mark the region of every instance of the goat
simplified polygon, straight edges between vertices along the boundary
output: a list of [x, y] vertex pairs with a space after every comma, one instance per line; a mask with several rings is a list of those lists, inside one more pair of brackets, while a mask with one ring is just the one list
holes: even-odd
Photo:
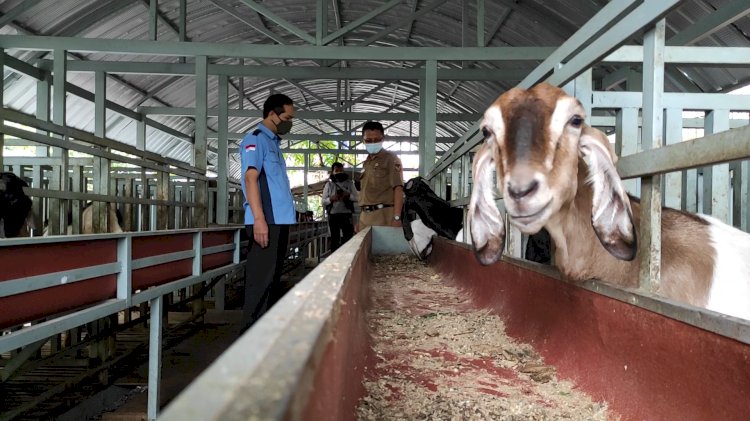
[[[103, 232], [112, 233], [120, 233], [124, 232], [121, 227], [123, 223], [123, 217], [119, 210], [111, 203], [107, 203], [107, 210], [108, 214], [107, 219], [107, 229]], [[100, 233], [94, 230], [93, 221], [93, 209], [92, 202], [88, 202], [83, 209], [81, 216], [82, 225], [81, 234], [87, 234]], [[67, 217], [68, 220], [66, 230], [66, 235], [73, 235], [72, 224], [72, 215], [70, 212]], [[48, 228], [46, 222], [45, 225], [43, 236], [48, 236]]]
[[[515, 88], [501, 95], [485, 112], [481, 126], [485, 139], [473, 162], [474, 186], [469, 208], [470, 232], [478, 260], [484, 265], [494, 263], [502, 253], [505, 235], [502, 215], [494, 203], [492, 176], [493, 167], [497, 169], [497, 185], [503, 194], [505, 207], [513, 225], [528, 234], [547, 228], [555, 245], [554, 265], [570, 280], [579, 281], [595, 278], [621, 287], [634, 288], [638, 286], [639, 262], [637, 248], [637, 233], [640, 226], [640, 202], [627, 195], [615, 167], [617, 157], [604, 133], [585, 124], [585, 112], [580, 102], [557, 87], [544, 83], [527, 90]], [[710, 217], [663, 207], [661, 225], [661, 281], [656, 294], [744, 319], [750, 319], [750, 235]]]
[[31, 233], [31, 230], [35, 228], [32, 210], [32, 200], [24, 193], [23, 188], [28, 187], [28, 183], [14, 174], [9, 172], [2, 172], [0, 175], [0, 238], [28, 237]]

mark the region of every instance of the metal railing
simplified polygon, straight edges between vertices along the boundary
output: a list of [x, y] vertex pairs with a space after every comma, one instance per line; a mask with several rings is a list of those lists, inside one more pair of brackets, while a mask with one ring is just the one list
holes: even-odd
[[[640, 291], [649, 293], [658, 289], [660, 273], [661, 232], [661, 205], [710, 214], [729, 224], [746, 231], [750, 230], [750, 163], [744, 160], [750, 158], [750, 127], [742, 127], [750, 122], [730, 119], [731, 112], [750, 112], [750, 95], [733, 95], [713, 93], [665, 93], [664, 80], [668, 65], [721, 66], [747, 66], [750, 62], [750, 49], [678, 46], [665, 38], [663, 17], [680, 2], [644, 1], [640, 2], [611, 2], [518, 85], [525, 89], [543, 80], [561, 87], [578, 98], [587, 112], [589, 124], [615, 134], [618, 154], [622, 156], [617, 165], [620, 175], [625, 181], [628, 191], [641, 197], [641, 221], [647, 227], [638, 234], [641, 260]], [[450, 198], [452, 205], [466, 207], [471, 193], [471, 156], [482, 140], [477, 123], [470, 128], [428, 172], [427, 178], [441, 197], [446, 197], [447, 185], [451, 186]], [[635, 63], [644, 67], [642, 92], [626, 92], [594, 91], [592, 69], [596, 64]], [[506, 253], [514, 257], [522, 257], [524, 236], [506, 220]], [[647, 30], [643, 46], [620, 46], [641, 28]], [[705, 135], [698, 139], [683, 141], [683, 128], [704, 128]], [[684, 116], [683, 111], [705, 111], [705, 117]], [[640, 90], [641, 81], [637, 79], [635, 89]], [[501, 197], [496, 204], [503, 209]]]
[[[222, 309], [226, 275], [244, 270], [244, 250], [249, 242], [243, 239], [244, 226], [227, 227], [135, 233], [80, 235], [0, 240], [0, 265], [7, 269], [0, 276], [0, 332], [5, 332], [0, 338], [0, 353], [6, 353], [43, 341], [67, 331], [140, 305], [150, 305], [150, 329], [148, 397], [148, 419], [155, 419], [158, 411], [161, 347], [152, 344], [160, 344], [163, 325], [162, 311], [166, 295], [221, 277], [215, 286], [216, 309]], [[324, 240], [328, 233], [326, 224], [322, 222], [292, 225], [289, 244], [290, 254], [297, 253], [307, 245]], [[322, 243], [315, 250], [324, 250], [326, 244]]]

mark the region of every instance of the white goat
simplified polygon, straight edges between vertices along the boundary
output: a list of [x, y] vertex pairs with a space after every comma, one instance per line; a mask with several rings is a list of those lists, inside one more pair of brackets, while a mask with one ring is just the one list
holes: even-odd
[[[469, 207], [470, 230], [477, 257], [482, 264], [494, 263], [502, 253], [505, 235], [502, 215], [494, 204], [492, 170], [497, 169], [497, 186], [502, 190], [506, 208], [513, 224], [526, 234], [536, 233], [545, 226], [555, 243], [555, 265], [570, 280], [596, 279], [624, 287], [636, 287], [638, 282], [637, 235], [640, 224], [640, 203], [627, 195], [615, 167], [617, 158], [607, 138], [602, 132], [584, 124], [585, 112], [579, 101], [558, 88], [545, 83], [528, 90], [513, 89], [500, 96], [485, 112], [482, 124], [485, 141], [474, 158], [473, 169], [475, 183]], [[662, 253], [661, 282], [657, 294], [740, 318], [750, 319], [750, 235], [710, 217], [664, 208], [661, 223]]]

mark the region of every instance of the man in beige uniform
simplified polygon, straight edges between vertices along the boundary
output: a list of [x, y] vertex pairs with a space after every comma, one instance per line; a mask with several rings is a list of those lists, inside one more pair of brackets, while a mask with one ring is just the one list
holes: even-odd
[[363, 139], [369, 155], [364, 164], [364, 170], [360, 179], [361, 183], [359, 202], [362, 211], [359, 218], [358, 230], [368, 226], [388, 226], [401, 227], [401, 211], [403, 204], [403, 188], [402, 167], [400, 159], [393, 153], [382, 148], [384, 136], [384, 130], [381, 123], [369, 121], [363, 127]]

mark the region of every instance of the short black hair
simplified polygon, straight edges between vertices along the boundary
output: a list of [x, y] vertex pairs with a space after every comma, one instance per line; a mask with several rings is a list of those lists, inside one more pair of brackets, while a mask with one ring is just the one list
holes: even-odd
[[342, 163], [338, 162], [334, 162], [331, 167], [332, 172], [334, 169], [339, 168], [343, 169], [344, 165]]
[[364, 135], [365, 131], [368, 130], [377, 130], [384, 134], [384, 130], [383, 126], [380, 122], [372, 121], [368, 121], [363, 125], [362, 130], [362, 135]]
[[264, 120], [273, 110], [278, 116], [284, 112], [284, 105], [293, 105], [293, 100], [289, 97], [283, 94], [278, 93], [272, 95], [268, 97], [264, 103], [263, 108], [263, 116]]

